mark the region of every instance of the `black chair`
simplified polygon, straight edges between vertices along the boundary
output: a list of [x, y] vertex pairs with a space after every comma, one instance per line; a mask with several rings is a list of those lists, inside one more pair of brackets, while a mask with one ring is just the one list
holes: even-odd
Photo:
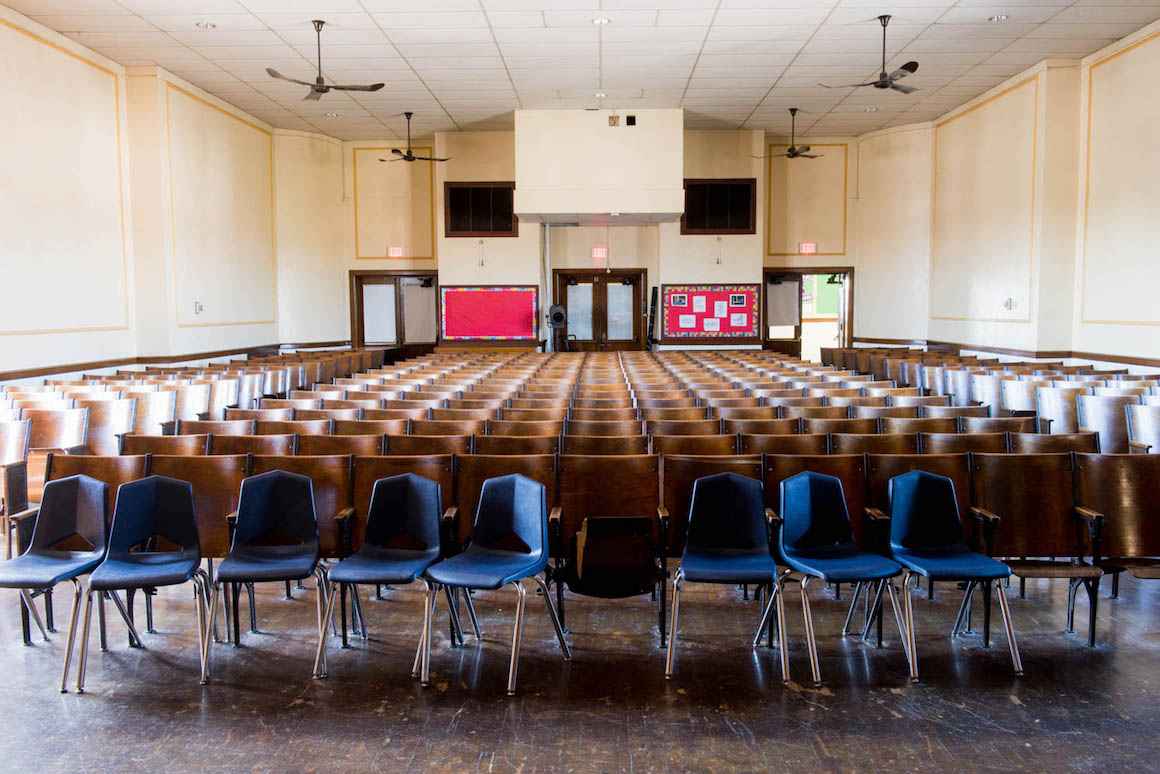
[[[433, 565], [426, 571], [426, 578], [438, 586], [466, 589], [496, 590], [511, 583], [518, 593], [507, 689], [508, 695], [515, 694], [526, 592], [521, 580], [533, 577], [541, 591], [565, 659], [569, 660], [571, 654], [547, 587], [540, 575], [548, 568], [548, 510], [545, 486], [522, 475], [512, 474], [490, 479], [484, 482], [478, 502], [471, 541], [462, 553]], [[430, 643], [437, 588], [433, 587], [428, 589], [424, 614], [421, 667], [421, 685], [429, 685]]]
[[[1022, 675], [1023, 669], [1003, 583], [1013, 573], [1007, 565], [969, 548], [965, 541], [953, 483], [950, 478], [922, 471], [913, 471], [891, 479], [888, 489], [891, 515], [891, 547], [893, 558], [903, 566], [903, 593], [904, 623], [909, 639], [910, 679], [917, 682], [918, 674], [913, 609], [909, 586], [912, 578], [917, 582], [920, 576], [933, 581], [966, 582], [966, 590], [955, 625], [956, 630], [968, 607], [970, 596], [976, 585], [983, 589], [985, 630], [989, 630], [990, 601], [993, 588], [997, 590], [1015, 674]], [[981, 509], [972, 508], [972, 515], [991, 522], [998, 518]]]
[[[379, 479], [373, 486], [362, 544], [356, 552], [343, 559], [326, 573], [327, 603], [313, 672], [315, 677], [324, 678], [328, 673], [325, 651], [326, 633], [333, 620], [336, 594], [331, 586], [380, 585], [406, 585], [418, 580], [427, 589], [429, 585], [423, 574], [440, 556], [440, 519], [442, 512], [442, 489], [435, 481], [410, 473]], [[417, 676], [418, 660], [422, 650], [417, 649], [413, 676]], [[419, 649], [424, 644], [421, 635]]]
[[[193, 580], [198, 623], [199, 653], [201, 660], [201, 683], [206, 683], [205, 656], [207, 652], [206, 621], [206, 603], [209, 578], [199, 567], [201, 556], [191, 484], [173, 479], [154, 475], [120, 485], [117, 493], [106, 558], [92, 573], [86, 597], [80, 648], [77, 692], [83, 692], [86, 669], [88, 637], [93, 594], [114, 594], [118, 591], [142, 590], [183, 584]], [[132, 638], [139, 644], [140, 639], [129, 618], [124, 616]]]
[[[319, 592], [316, 598], [318, 633], [320, 637], [325, 595], [325, 576], [319, 564], [319, 538], [311, 478], [279, 469], [244, 479], [242, 483], [230, 550], [215, 574], [210, 609], [211, 628], [216, 618], [217, 601], [223, 584], [232, 584], [236, 589], [252, 583], [301, 581], [312, 575], [316, 577]], [[235, 598], [233, 627], [235, 647], [240, 643], [240, 629]], [[205, 674], [209, 676], [207, 643]]]
[[[48, 634], [33, 601], [33, 592], [52, 588], [59, 583], [71, 581], [74, 587], [74, 599], [60, 692], [66, 692], [68, 675], [74, 643], [75, 623], [79, 613], [82, 590], [80, 576], [92, 572], [104, 557], [106, 546], [105, 501], [107, 484], [84, 475], [75, 475], [46, 483], [28, 548], [19, 557], [0, 563], [0, 588], [18, 589], [22, 603], [38, 626], [44, 639], [48, 642]], [[67, 546], [77, 537], [89, 548], [76, 549]]]
[[[863, 640], [867, 636], [869, 625], [882, 601], [883, 589], [888, 591], [895, 620], [905, 652], [909, 646], [907, 634], [901, 616], [901, 608], [893, 580], [903, 571], [899, 563], [881, 555], [860, 549], [855, 541], [841, 480], [834, 476], [806, 471], [781, 481], [779, 507], [780, 530], [777, 544], [778, 563], [798, 574], [804, 622], [813, 680], [818, 685], [821, 681], [814, 626], [807, 590], [808, 581], [815, 578], [826, 584], [854, 583], [853, 598], [842, 628], [842, 636], [846, 635], [860, 594], [874, 592]], [[781, 652], [784, 681], [789, 682], [788, 655], [783, 632]], [[790, 572], [779, 576], [777, 593], [783, 596], [785, 583], [794, 578]]]
[[[681, 586], [683, 582], [767, 586], [775, 590], [777, 568], [771, 553], [769, 523], [773, 512], [764, 507], [763, 486], [758, 480], [726, 472], [703, 477], [694, 482], [684, 551], [673, 581], [673, 597], [665, 675], [667, 680], [672, 678], [678, 622]], [[769, 596], [753, 640], [755, 648], [768, 624], [775, 598], [783, 659], [785, 651], [784, 607], [780, 597], [774, 591]]]

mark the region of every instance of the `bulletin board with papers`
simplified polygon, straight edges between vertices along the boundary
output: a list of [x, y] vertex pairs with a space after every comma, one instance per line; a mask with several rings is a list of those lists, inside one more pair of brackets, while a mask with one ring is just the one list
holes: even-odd
[[759, 284], [713, 285], [662, 285], [662, 339], [671, 341], [704, 342], [726, 340], [731, 343], [760, 341]]

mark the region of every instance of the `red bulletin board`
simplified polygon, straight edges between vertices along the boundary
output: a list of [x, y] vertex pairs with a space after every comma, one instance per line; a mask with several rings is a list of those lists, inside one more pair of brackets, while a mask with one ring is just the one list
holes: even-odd
[[538, 307], [538, 286], [440, 286], [440, 316], [442, 339], [446, 341], [512, 341], [537, 339]]
[[687, 339], [755, 339], [760, 337], [760, 321], [759, 304], [760, 284], [738, 284], [734, 285], [663, 285], [662, 290], [662, 338], [674, 340]]

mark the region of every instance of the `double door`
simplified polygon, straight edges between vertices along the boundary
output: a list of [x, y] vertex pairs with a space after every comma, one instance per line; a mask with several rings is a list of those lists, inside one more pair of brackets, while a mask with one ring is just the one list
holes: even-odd
[[554, 273], [554, 303], [564, 305], [567, 315], [566, 327], [557, 330], [556, 347], [558, 351], [616, 351], [645, 349], [644, 299], [646, 280], [645, 271], [637, 269], [601, 270], [557, 269]]

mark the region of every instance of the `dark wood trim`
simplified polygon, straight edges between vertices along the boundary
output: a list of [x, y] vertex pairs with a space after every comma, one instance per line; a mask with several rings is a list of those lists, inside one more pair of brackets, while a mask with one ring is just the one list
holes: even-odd
[[[756, 206], [757, 191], [756, 178], [685, 178], [683, 182], [686, 198], [685, 207], [680, 220], [680, 235], [751, 235], [756, 234], [757, 217]], [[687, 192], [689, 184], [709, 185], [714, 184], [748, 184], [750, 188], [750, 211], [749, 216], [750, 228], [744, 229], [688, 229], [684, 212], [688, 211], [687, 200]]]
[[[463, 346], [480, 345], [484, 348], [497, 348], [509, 346], [526, 346], [530, 343], [538, 347], [543, 344], [540, 334], [541, 327], [540, 323], [541, 311], [543, 300], [539, 294], [540, 286], [528, 284], [499, 284], [441, 285], [436, 282], [436, 306], [437, 346]], [[533, 336], [524, 338], [490, 341], [473, 339], [465, 340], [445, 340], [442, 322], [442, 289], [475, 288], [477, 287], [502, 287], [516, 289], [523, 289], [534, 288], [536, 292], [536, 307], [533, 318]]]
[[914, 346], [923, 346], [933, 348], [976, 351], [1039, 360], [1049, 360], [1068, 359], [1094, 361], [1156, 368], [1160, 368], [1160, 358], [1147, 358], [1143, 357], [1067, 350], [1046, 350], [1042, 351], [1008, 348], [935, 340], [868, 337], [854, 337], [853, 343]]
[[160, 365], [241, 355], [258, 355], [277, 354], [282, 347], [302, 349], [348, 345], [350, 342], [327, 341], [329, 342], [307, 342], [288, 344], [269, 344], [220, 350], [170, 355], [160, 355], [138, 356], [44, 366], [0, 372], [0, 382], [66, 373], [91, 371], [122, 366], [139, 365]]
[[[514, 199], [515, 181], [444, 181], [444, 238], [484, 237], [491, 238], [518, 237], [519, 229], [519, 219], [514, 210]], [[450, 192], [457, 188], [503, 188], [512, 190], [513, 202], [512, 227], [511, 231], [451, 231], [451, 220]]]
[[926, 346], [928, 341], [921, 339], [905, 339], [891, 338], [869, 337], [852, 337], [852, 343], [860, 343], [890, 345]]
[[[764, 326], [764, 286], [760, 283], [733, 283], [729, 282], [711, 283], [691, 283], [676, 282], [661, 284], [659, 291], [660, 337], [655, 341], [662, 345], [714, 345], [718, 347], [731, 345], [746, 346], [763, 343], [762, 330]], [[700, 287], [723, 286], [728, 285], [757, 288], [757, 294], [759, 331], [756, 337], [665, 337], [664, 315], [665, 311], [663, 306], [666, 288], [677, 286]]]
[[[362, 295], [361, 291], [363, 280], [386, 277], [393, 279], [396, 290], [396, 342], [394, 346], [400, 348], [408, 346], [419, 347], [433, 347], [439, 338], [438, 273], [434, 270], [412, 269], [378, 269], [374, 270], [348, 270], [349, 289], [350, 341], [355, 348], [362, 348], [366, 346], [362, 320]], [[421, 344], [405, 345], [405, 328], [401, 298], [397, 278], [412, 277], [431, 279], [436, 295], [436, 342]]]
[[[647, 347], [647, 296], [649, 289], [647, 269], [643, 268], [599, 269], [566, 268], [553, 270], [553, 275], [551, 279], [552, 305], [564, 304], [564, 295], [561, 291], [561, 280], [570, 277], [593, 277], [600, 276], [618, 278], [635, 278], [639, 284], [640, 292], [634, 300], [634, 329], [637, 333], [636, 338], [631, 341], [614, 342], [615, 349], [597, 349], [592, 351], [644, 351]], [[603, 300], [602, 318], [604, 323], [604, 333], [607, 334], [607, 299], [606, 294]], [[593, 322], [595, 334], [596, 321], [595, 296], [594, 299]], [[621, 349], [621, 345], [631, 345], [630, 350]]]
[[[845, 326], [845, 342], [839, 342], [839, 346], [850, 346], [860, 339], [854, 335], [856, 289], [855, 280], [855, 268], [851, 266], [816, 266], [786, 267], [764, 266], [762, 280], [762, 295], [763, 301], [761, 310], [762, 320], [762, 329], [761, 333], [763, 345], [767, 341], [768, 329], [766, 322], [766, 306], [764, 302], [764, 294], [769, 275], [774, 274], [797, 274], [801, 275], [822, 274], [847, 274], [849, 284]], [[800, 341], [800, 327], [797, 335]]]

